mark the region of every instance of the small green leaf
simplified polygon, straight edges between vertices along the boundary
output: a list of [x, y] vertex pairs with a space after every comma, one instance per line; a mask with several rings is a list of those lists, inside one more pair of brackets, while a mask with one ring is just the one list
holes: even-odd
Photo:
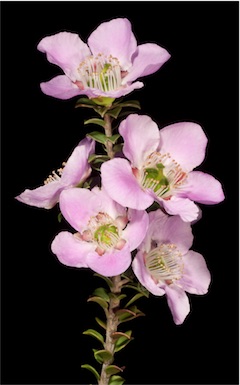
[[144, 294], [142, 293], [138, 293], [132, 297], [127, 303], [125, 306], [125, 308], [126, 308], [134, 302], [140, 298], [144, 296]]
[[129, 309], [120, 309], [118, 310], [117, 310], [116, 314], [118, 317], [119, 321], [121, 321], [121, 322], [125, 319], [132, 317], [135, 317], [136, 315], [137, 314]]
[[89, 302], [93, 301], [91, 302], [95, 302], [99, 304], [104, 310], [107, 309], [108, 309], [108, 305], [107, 302], [100, 297], [98, 296], [94, 296], [90, 297], [87, 301]]
[[123, 369], [115, 365], [110, 365], [105, 368], [105, 373], [106, 371], [107, 375], [113, 375], [115, 374], [123, 371]]
[[87, 370], [91, 371], [94, 375], [96, 378], [98, 382], [100, 378], [100, 376], [96, 369], [90, 365], [88, 364], [84, 364], [80, 366], [82, 367], [81, 368], [87, 369]]
[[99, 155], [93, 154], [91, 155], [90, 155], [88, 159], [88, 163], [92, 163], [91, 162], [95, 163], [102, 162], [106, 161], [110, 159], [109, 156], [105, 155]]
[[[112, 339], [120, 340], [119, 339], [121, 338], [121, 340], [123, 340], [127, 339], [128, 341], [131, 337], [131, 335], [132, 331], [127, 331], [129, 332], [113, 332], [111, 335]], [[122, 339], [123, 336], [125, 338], [123, 339]]]
[[113, 102], [114, 102], [115, 98], [99, 96], [100, 97], [92, 98], [92, 102], [93, 101], [98, 105], [106, 107], [111, 107]]
[[95, 317], [96, 322], [103, 328], [106, 330], [107, 327], [105, 322], [100, 319], [97, 317]]
[[115, 375], [114, 375], [111, 377], [110, 378], [108, 385], [121, 385], [125, 382], [125, 378], [124, 380], [121, 376]]
[[59, 213], [57, 218], [59, 223], [61, 223], [61, 222], [63, 218], [63, 216], [61, 212]]
[[124, 294], [117, 295], [113, 293], [109, 293], [109, 297], [112, 298], [113, 298], [120, 301], [128, 295]]
[[110, 140], [114, 145], [119, 138], [121, 136], [118, 134], [114, 134], [113, 136], [109, 137], [107, 137], [107, 140]]
[[117, 119], [120, 112], [121, 112], [122, 108], [123, 107], [118, 107], [118, 106], [114, 108], [113, 108], [108, 111], [108, 115], [109, 115], [114, 118]]
[[93, 329], [89, 329], [83, 332], [84, 335], [88, 335], [93, 337], [99, 341], [103, 344], [104, 344], [104, 339], [103, 337], [100, 333]]
[[113, 283], [111, 279], [107, 277], [101, 275], [97, 273], [94, 273], [94, 276], [98, 277], [102, 279], [108, 284], [109, 288], [112, 288], [113, 287]]
[[94, 131], [90, 133], [85, 136], [89, 137], [94, 140], [100, 143], [105, 144], [107, 139], [106, 135], [102, 133], [97, 131]]
[[141, 107], [139, 101], [135, 100], [131, 100], [127, 101], [118, 103], [118, 106], [123, 107], [130, 107], [134, 108], [141, 109]]
[[[131, 337], [132, 331], [130, 330], [123, 333], [124, 332], [119, 332], [113, 333], [117, 339], [115, 343], [115, 346], [114, 351], [117, 352], [124, 348], [133, 338]], [[113, 335], [112, 338], [114, 338]]]
[[85, 97], [78, 99], [76, 103], [76, 107], [81, 104], [81, 105], [92, 106], [96, 106], [96, 103], [92, 100], [88, 98], [83, 98]]
[[116, 145], [113, 147], [113, 150], [115, 153], [120, 152], [122, 151], [123, 143], [120, 143]]
[[98, 296], [102, 298], [103, 300], [108, 301], [109, 301], [109, 296], [105, 288], [100, 287], [100, 288], [95, 289], [93, 293], [94, 296]]
[[85, 126], [87, 124], [94, 124], [99, 125], [103, 127], [105, 127], [105, 123], [104, 120], [96, 118], [92, 118], [92, 119], [85, 120], [84, 122]]
[[94, 356], [96, 360], [100, 363], [102, 363], [112, 360], [113, 358], [112, 354], [108, 350], [102, 349], [104, 350], [98, 350], [94, 352]]

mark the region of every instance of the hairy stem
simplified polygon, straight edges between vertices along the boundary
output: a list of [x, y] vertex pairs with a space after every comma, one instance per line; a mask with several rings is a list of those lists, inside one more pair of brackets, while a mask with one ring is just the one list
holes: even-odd
[[[115, 314], [115, 309], [119, 307], [120, 301], [118, 298], [115, 297], [110, 299], [107, 320], [106, 337], [105, 341], [104, 348], [110, 352], [111, 352], [112, 356], [114, 355], [114, 342], [112, 338], [112, 333], [116, 332], [117, 331], [118, 323], [118, 318]], [[107, 374], [105, 370], [108, 365], [112, 364], [113, 360], [114, 359], [112, 359], [102, 364], [102, 368], [101, 375], [99, 381], [99, 385], [108, 385], [109, 381], [110, 375]], [[117, 276], [112, 277], [113, 287], [112, 285], [111, 292], [114, 294], [119, 294], [121, 291], [121, 276], [119, 275]]]
[[[111, 137], [112, 135], [111, 117], [107, 114], [104, 115], [105, 127], [105, 133], [107, 137]], [[114, 157], [113, 144], [112, 142], [108, 140], [106, 143], [106, 147], [107, 153], [110, 159], [112, 159]]]

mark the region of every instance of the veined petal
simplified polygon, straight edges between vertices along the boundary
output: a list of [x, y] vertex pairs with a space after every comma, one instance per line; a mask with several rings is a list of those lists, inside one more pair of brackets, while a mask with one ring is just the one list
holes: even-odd
[[127, 70], [131, 65], [131, 58], [137, 47], [137, 43], [131, 28], [131, 23], [125, 18], [118, 18], [102, 23], [89, 35], [88, 44], [94, 56], [100, 53], [107, 55], [111, 55], [119, 60], [121, 66], [123, 70]]
[[123, 152], [126, 157], [131, 161], [133, 167], [140, 168], [144, 162], [148, 155], [149, 155], [157, 149], [159, 142], [160, 137], [159, 130], [157, 125], [149, 116], [145, 115], [131, 114], [126, 119], [122, 121], [119, 127], [119, 132], [124, 140]]
[[130, 251], [132, 251], [138, 247], [143, 240], [146, 234], [148, 227], [149, 220], [148, 215], [146, 211], [129, 209], [128, 214], [129, 222], [127, 226], [123, 231], [122, 238], [125, 239], [128, 243], [130, 247]]
[[59, 199], [60, 209], [63, 215], [73, 228], [80, 232], [84, 231], [89, 221], [90, 217], [98, 214], [101, 204], [98, 197], [88, 189], [78, 188], [71, 188], [62, 192]]
[[44, 38], [40, 41], [37, 47], [38, 50], [46, 54], [49, 62], [59, 66], [71, 79], [72, 81], [76, 81], [76, 72], [79, 65], [84, 59], [87, 56], [92, 55], [87, 45], [80, 38], [77, 34], [69, 32], [64, 31]]
[[207, 138], [200, 125], [190, 122], [180, 122], [165, 127], [160, 130], [160, 153], [170, 153], [171, 157], [175, 159], [175, 161], [179, 163], [184, 170], [185, 171], [190, 171], [194, 168], [201, 164], [204, 159], [207, 142]]
[[188, 178], [188, 184], [186, 188], [186, 196], [190, 199], [200, 203], [207, 204], [215, 204], [220, 202], [225, 199], [222, 187], [220, 182], [212, 176], [206, 173], [198, 171], [194, 171], [189, 173]]
[[202, 255], [194, 251], [190, 250], [183, 258], [184, 265], [184, 269], [183, 276], [179, 282], [184, 290], [192, 294], [196, 294], [201, 295], [208, 293], [208, 288], [210, 284], [211, 278], [210, 273], [206, 264], [205, 260]]
[[176, 245], [178, 250], [183, 254], [186, 254], [192, 245], [193, 241], [193, 236], [191, 226], [191, 224], [182, 220], [179, 216], [168, 216], [162, 213], [160, 209], [149, 213], [150, 218], [151, 238], [159, 244], [164, 243], [171, 243]]
[[94, 244], [82, 241], [69, 232], [63, 231], [58, 234], [54, 239], [51, 245], [52, 252], [56, 255], [60, 262], [64, 264], [64, 265], [81, 268], [82, 267], [88, 267], [86, 261], [88, 253], [92, 252], [94, 249]]
[[128, 94], [134, 90], [137, 89], [142, 88], [144, 84], [142, 82], [138, 82], [138, 81], [131, 84], [124, 85], [117, 89], [112, 91], [108, 91], [104, 92], [98, 89], [94, 88], [88, 88], [85, 90], [81, 92], [85, 94], [90, 98], [92, 98], [100, 96], [106, 97], [119, 98]]
[[132, 208], [140, 210], [144, 210], [152, 204], [154, 200], [150, 195], [142, 190], [140, 186], [132, 172], [132, 169], [129, 163], [126, 159], [116, 158], [111, 160], [104, 163], [101, 167], [101, 171], [102, 183], [105, 189], [111, 198], [123, 206]]
[[86, 94], [86, 92], [82, 90], [79, 89], [67, 76], [63, 75], [59, 75], [51, 79], [50, 81], [41, 83], [40, 86], [42, 92], [49, 96], [65, 100], [81, 94]]
[[95, 141], [89, 138], [84, 138], [79, 144], [73, 151], [66, 164], [63, 170], [61, 178], [62, 183], [66, 184], [70, 186], [76, 185], [87, 177], [91, 169], [89, 165], [88, 160], [89, 155], [94, 153], [95, 147]]
[[22, 193], [16, 197], [17, 200], [28, 205], [37, 207], [42, 208], [49, 209], [53, 207], [58, 202], [60, 193], [66, 187], [59, 181], [54, 181], [50, 183], [48, 183], [35, 189], [29, 190], [31, 189], [27, 189]]
[[163, 200], [159, 201], [164, 207], [167, 212], [171, 215], [179, 215], [184, 222], [191, 222], [197, 219], [198, 218], [199, 210], [198, 206], [192, 201], [190, 199], [186, 198], [182, 198], [173, 196], [171, 199], [167, 200]]
[[171, 286], [166, 285], [165, 288], [168, 305], [171, 311], [173, 318], [174, 322], [178, 325], [183, 323], [186, 317], [190, 311], [190, 306], [188, 298], [184, 290], [175, 285], [169, 285]]
[[147, 270], [144, 263], [144, 258], [143, 254], [140, 250], [136, 255], [132, 263], [132, 268], [136, 276], [141, 284], [150, 292], [155, 295], [160, 296], [164, 295], [165, 294], [165, 290], [158, 286], [153, 280], [151, 276]]
[[131, 255], [128, 244], [125, 244], [124, 248], [120, 250], [113, 249], [112, 251], [107, 251], [101, 256], [96, 252], [89, 253], [87, 256], [87, 262], [89, 267], [94, 271], [101, 275], [109, 277], [118, 275], [126, 271], [129, 266], [130, 266], [131, 262]]
[[103, 212], [107, 213], [112, 219], [115, 219], [120, 216], [126, 216], [127, 212], [126, 214], [127, 209], [113, 200], [105, 190], [103, 186], [100, 190], [100, 188], [95, 186], [92, 190], [93, 193], [96, 194], [101, 205], [100, 207], [100, 211]]
[[150, 43], [145, 43], [147, 44], [138, 45], [137, 49], [133, 56], [133, 62], [132, 67], [129, 71], [128, 75], [123, 79], [123, 84], [136, 80], [137, 78], [149, 75], [159, 70], [160, 68], [171, 56], [166, 49], [163, 48], [156, 44]]

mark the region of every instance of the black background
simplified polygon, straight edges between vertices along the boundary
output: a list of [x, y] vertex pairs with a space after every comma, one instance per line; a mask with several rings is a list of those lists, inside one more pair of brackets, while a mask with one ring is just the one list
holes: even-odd
[[238, 137], [238, 22], [239, 2], [150, 2], [91, 2], [1, 2], [2, 54], [2, 150], [1, 154], [2, 168], [2, 279], [2, 384], [81, 384], [93, 382], [92, 374], [80, 368], [83, 363], [93, 363], [91, 348], [99, 346], [96, 340], [81, 334], [86, 328], [95, 327], [94, 316], [101, 316], [101, 309], [95, 304], [86, 302], [88, 297], [101, 282], [89, 271], [68, 268], [60, 264], [50, 250], [51, 239], [65, 226], [57, 221], [57, 208], [47, 211], [24, 205], [13, 198], [25, 189], [39, 186], [49, 173], [67, 159], [73, 149], [86, 132], [83, 122], [89, 115], [87, 109], [74, 109], [76, 99], [62, 101], [47, 96], [40, 92], [39, 83], [61, 73], [59, 68], [48, 63], [44, 55], [36, 50], [37, 43], [45, 36], [64, 30], [78, 33], [84, 41], [101, 22], [118, 17], [126, 17], [130, 20], [138, 43], [155, 42], [168, 50], [173, 57], [156, 73], [143, 79], [145, 87], [128, 95], [140, 101], [143, 113], [149, 114], [161, 126], [183, 120], [200, 123], [209, 139], [206, 158], [199, 169], [215, 176], [222, 182], [226, 197], [224, 202], [214, 206], [202, 206], [203, 217], [193, 228], [195, 236], [193, 249], [204, 255], [212, 276], [209, 292], [206, 296], [190, 296], [192, 311], [182, 326], [175, 326], [165, 298], [151, 297], [138, 303], [147, 316], [128, 323], [136, 338], [119, 354], [116, 363], [127, 366], [123, 374], [128, 384], [238, 384], [238, 376]]

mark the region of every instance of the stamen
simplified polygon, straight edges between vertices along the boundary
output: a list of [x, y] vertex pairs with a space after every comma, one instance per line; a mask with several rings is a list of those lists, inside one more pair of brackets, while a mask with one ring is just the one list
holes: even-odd
[[54, 181], [59, 181], [61, 178], [61, 176], [63, 172], [63, 170], [66, 164], [66, 162], [63, 162], [62, 165], [63, 167], [60, 168], [55, 171], [54, 169], [51, 174], [48, 176], [44, 182], [44, 184], [46, 184], [50, 183]]
[[182, 276], [184, 266], [182, 260], [182, 256], [175, 244], [162, 244], [156, 248], [152, 250], [147, 254], [146, 253], [145, 259], [146, 267], [152, 276], [159, 281], [165, 281], [165, 283], [169, 284], [177, 280], [179, 280]]

